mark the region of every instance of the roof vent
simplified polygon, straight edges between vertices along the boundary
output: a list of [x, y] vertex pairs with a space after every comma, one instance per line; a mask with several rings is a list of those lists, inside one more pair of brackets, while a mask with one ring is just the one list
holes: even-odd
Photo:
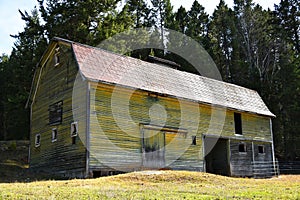
[[165, 66], [175, 69], [177, 69], [181, 67], [180, 65], [172, 61], [164, 59], [149, 55], [147, 61], [153, 63], [159, 64]]

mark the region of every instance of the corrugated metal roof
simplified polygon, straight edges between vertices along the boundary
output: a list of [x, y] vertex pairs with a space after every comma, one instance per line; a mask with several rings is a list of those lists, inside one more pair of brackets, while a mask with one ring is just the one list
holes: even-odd
[[101, 49], [75, 43], [72, 44], [73, 48], [81, 73], [89, 80], [98, 82], [98, 81], [111, 83], [139, 89], [173, 96], [190, 100], [239, 110], [274, 117], [256, 91], [235, 85], [185, 72], [162, 66], [155, 64], [142, 61], [141, 60], [109, 52]]

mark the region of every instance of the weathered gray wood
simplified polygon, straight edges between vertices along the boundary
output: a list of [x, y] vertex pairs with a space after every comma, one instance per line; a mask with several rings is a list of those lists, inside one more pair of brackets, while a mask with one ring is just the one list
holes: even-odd
[[[240, 141], [236, 140], [230, 140], [230, 148], [231, 156], [230, 160], [231, 166], [231, 175], [234, 176], [253, 176], [252, 159], [252, 146], [251, 142]], [[247, 151], [245, 152], [239, 152], [239, 146], [241, 143], [246, 145]]]
[[[54, 63], [54, 55], [52, 51], [48, 57], [48, 61], [45, 61], [45, 65], [39, 66], [41, 73], [34, 100], [31, 107], [32, 111], [31, 132], [30, 167], [36, 170], [44, 171], [50, 174], [57, 174], [67, 176], [73, 176], [84, 177], [84, 173], [86, 156], [85, 142], [86, 126], [86, 96], [82, 96], [72, 99], [73, 90], [75, 78], [78, 72], [78, 69], [73, 56], [71, 48], [60, 43], [60, 59], [61, 63], [56, 67]], [[59, 101], [63, 101], [62, 110], [62, 122], [55, 125], [49, 125], [49, 106]], [[72, 139], [70, 135], [71, 125], [74, 120], [72, 103], [81, 106], [78, 108], [76, 118], [78, 121], [79, 132], [76, 138], [76, 144], [72, 144]], [[35, 147], [34, 142], [35, 134], [41, 134], [41, 143], [39, 147]], [[57, 140], [52, 143], [52, 129], [57, 128]], [[85, 90], [85, 83], [77, 84], [78, 90]]]

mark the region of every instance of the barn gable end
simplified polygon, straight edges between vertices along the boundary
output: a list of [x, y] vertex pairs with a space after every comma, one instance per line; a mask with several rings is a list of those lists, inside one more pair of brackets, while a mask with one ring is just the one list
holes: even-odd
[[[51, 44], [42, 59], [35, 75], [33, 89], [31, 93], [32, 97], [31, 108], [31, 120], [30, 167], [38, 171], [54, 174], [58, 174], [69, 177], [75, 174], [80, 177], [84, 177], [86, 166], [86, 158], [85, 137], [87, 96], [77, 97], [76, 101], [80, 102], [81, 108], [74, 108], [81, 110], [81, 121], [74, 121], [72, 104], [74, 100], [72, 94], [75, 79], [78, 72], [78, 67], [74, 59], [74, 55], [70, 44], [62, 42], [57, 42]], [[78, 135], [72, 137], [71, 132], [71, 124], [77, 122], [78, 131]], [[86, 90], [87, 82], [82, 81], [81, 84], [76, 84], [82, 90]]]

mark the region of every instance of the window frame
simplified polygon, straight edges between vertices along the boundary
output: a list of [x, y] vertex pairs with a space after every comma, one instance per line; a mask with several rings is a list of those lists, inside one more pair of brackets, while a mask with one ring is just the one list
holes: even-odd
[[54, 67], [56, 67], [60, 65], [60, 47], [58, 47], [55, 49], [54, 60]]
[[41, 134], [36, 134], [35, 137], [35, 146], [36, 148], [41, 146]]
[[[257, 149], [258, 147], [258, 154], [260, 155], [264, 155], [265, 153], [265, 145], [258, 145]], [[262, 148], [262, 152], [260, 151]]]
[[[77, 137], [78, 133], [78, 122], [72, 122], [71, 124], [71, 128], [70, 132], [71, 130], [70, 134], [72, 138], [75, 137]], [[75, 134], [73, 134], [74, 132], [74, 126], [76, 130]]]
[[239, 143], [238, 148], [239, 153], [242, 154], [246, 154], [248, 149], [247, 146], [247, 144], [245, 143]]
[[52, 140], [52, 143], [57, 141], [58, 133], [58, 132], [57, 128], [53, 128], [52, 131], [52, 138], [51, 136]]
[[[62, 124], [63, 118], [63, 101], [61, 101], [63, 100], [59, 101], [50, 105], [49, 106], [48, 110], [49, 114], [48, 112], [49, 125], [55, 125]], [[58, 115], [57, 113], [59, 113], [59, 117]], [[53, 120], [54, 119], [56, 120]]]

